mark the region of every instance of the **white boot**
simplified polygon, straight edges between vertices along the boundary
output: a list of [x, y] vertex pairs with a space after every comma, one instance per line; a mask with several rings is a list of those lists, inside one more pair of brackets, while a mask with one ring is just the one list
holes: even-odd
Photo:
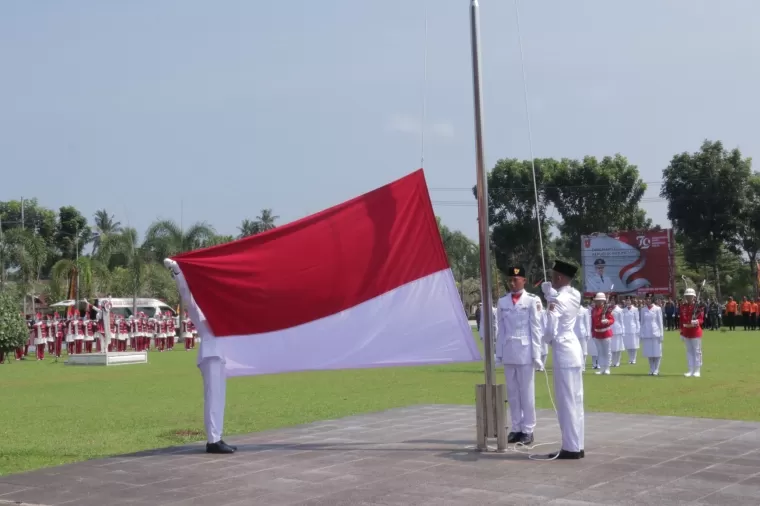
[[700, 368], [696, 368], [694, 372], [693, 373], [693, 377], [700, 377], [701, 375]]

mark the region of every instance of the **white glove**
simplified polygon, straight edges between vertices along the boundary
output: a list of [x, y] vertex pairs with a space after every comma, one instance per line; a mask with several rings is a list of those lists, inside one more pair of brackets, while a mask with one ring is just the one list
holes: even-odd
[[542, 361], [539, 359], [534, 359], [533, 362], [534, 367], [538, 370], [540, 370], [544, 369], [544, 365]]
[[693, 326], [697, 326], [699, 324], [698, 320], [695, 319], [691, 321], [691, 323]]
[[497, 356], [495, 357], [496, 365], [502, 365], [502, 357]]
[[551, 293], [552, 287], [552, 286], [551, 282], [546, 281], [541, 284], [542, 293], [543, 292], [545, 296]]
[[166, 268], [171, 270], [172, 272], [173, 277], [179, 275], [179, 270], [178, 266], [176, 262], [168, 258], [166, 258], [163, 263]]
[[609, 322], [609, 320], [607, 319], [602, 319], [601, 322], [603, 325], [607, 325]]

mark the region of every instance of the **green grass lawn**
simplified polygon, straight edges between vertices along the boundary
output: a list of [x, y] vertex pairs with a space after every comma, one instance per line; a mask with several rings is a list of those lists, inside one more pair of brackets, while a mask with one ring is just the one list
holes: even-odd
[[[148, 364], [117, 367], [72, 367], [48, 358], [43, 362], [32, 360], [0, 365], [0, 475], [92, 458], [203, 440], [201, 377], [195, 365], [196, 353], [180, 350], [162, 354], [151, 352]], [[317, 372], [229, 379], [225, 431], [228, 435], [251, 432], [415, 404], [474, 404], [474, 384], [483, 382], [482, 364], [465, 364], [448, 366]], [[610, 376], [596, 376], [589, 370], [585, 377], [585, 410], [751, 420], [760, 420], [760, 371], [755, 358], [760, 350], [760, 332], [707, 333], [703, 343], [704, 361], [701, 378], [684, 378], [686, 359], [682, 343], [674, 332], [667, 335], [660, 377], [649, 377], [647, 359], [640, 358], [637, 366], [623, 365]], [[538, 407], [551, 408], [543, 374], [537, 378], [536, 391]], [[496, 370], [499, 381], [503, 382], [502, 370]]]

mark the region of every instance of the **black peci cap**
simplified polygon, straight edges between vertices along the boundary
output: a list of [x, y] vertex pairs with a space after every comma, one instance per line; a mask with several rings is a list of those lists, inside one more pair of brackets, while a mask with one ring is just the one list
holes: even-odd
[[552, 269], [553, 270], [570, 278], [574, 277], [578, 270], [577, 267], [564, 261], [556, 260]]
[[525, 273], [525, 269], [522, 267], [517, 266], [513, 266], [508, 268], [507, 272], [507, 276], [510, 277], [526, 277]]

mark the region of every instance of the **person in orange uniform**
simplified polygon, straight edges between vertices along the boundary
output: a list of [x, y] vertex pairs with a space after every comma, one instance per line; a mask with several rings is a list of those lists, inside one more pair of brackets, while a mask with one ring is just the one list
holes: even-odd
[[750, 329], [754, 331], [757, 329], [758, 314], [758, 305], [756, 301], [751, 301], [750, 306]]
[[751, 304], [745, 295], [741, 305], [742, 323], [745, 331], [749, 330], [750, 326], [750, 318]]
[[725, 310], [726, 312], [726, 323], [730, 330], [736, 330], [736, 316], [738, 309], [738, 303], [730, 296]]
[[686, 349], [688, 368], [688, 372], [684, 373], [686, 377], [701, 377], [702, 355], [702, 330], [701, 326], [704, 320], [704, 315], [697, 303], [696, 298], [696, 294], [693, 288], [686, 288], [684, 295], [685, 301], [679, 312], [679, 322], [681, 338], [685, 345]]

